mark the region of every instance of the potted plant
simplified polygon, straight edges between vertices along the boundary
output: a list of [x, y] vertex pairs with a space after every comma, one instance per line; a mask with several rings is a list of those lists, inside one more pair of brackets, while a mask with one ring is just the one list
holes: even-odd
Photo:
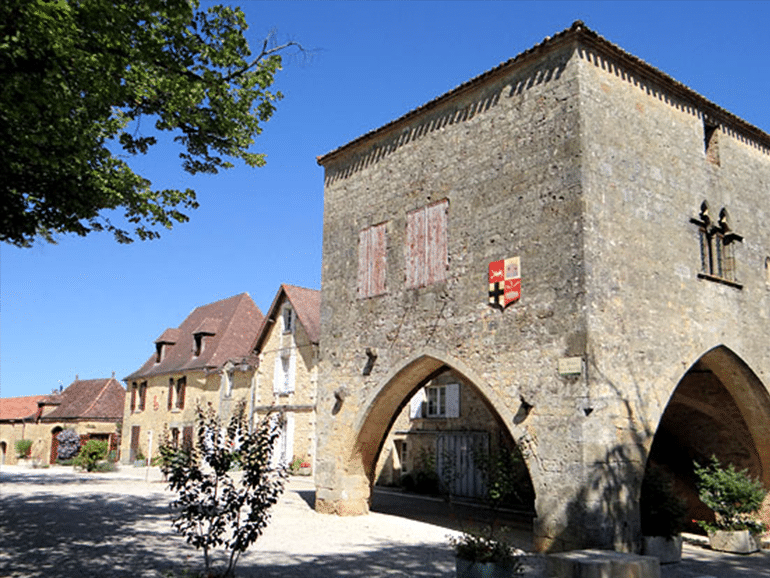
[[643, 480], [640, 500], [641, 522], [643, 538], [643, 554], [656, 557], [662, 564], [679, 562], [681, 560], [682, 544], [681, 532], [684, 528], [687, 508], [686, 501], [674, 494], [673, 479], [666, 471], [653, 464], [648, 470]]
[[300, 464], [299, 471], [299, 475], [307, 476], [311, 476], [312, 470], [310, 462], [304, 461]]
[[450, 542], [454, 549], [456, 558], [456, 577], [461, 578], [506, 578], [522, 574], [524, 569], [518, 552], [506, 541], [494, 538], [491, 530], [483, 534], [464, 532], [458, 537], [450, 537]]
[[747, 470], [738, 471], [732, 463], [725, 468], [714, 455], [706, 466], [695, 465], [695, 472], [698, 479], [698, 490], [701, 501], [714, 511], [715, 520], [713, 524], [703, 521], [698, 522], [701, 527], [707, 531], [712, 549], [736, 553], [750, 553], [759, 550], [759, 536], [766, 531], [764, 524], [758, 521], [755, 516], [767, 492], [760, 482], [750, 477]]

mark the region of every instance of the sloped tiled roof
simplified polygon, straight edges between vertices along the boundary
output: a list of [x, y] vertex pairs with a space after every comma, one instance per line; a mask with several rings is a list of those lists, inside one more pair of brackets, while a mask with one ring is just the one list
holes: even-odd
[[[168, 336], [175, 339], [174, 345], [164, 345], [165, 350], [161, 362], [157, 364], [154, 352], [140, 369], [124, 378], [130, 380], [156, 375], [192, 370], [221, 367], [227, 360], [247, 357], [251, 351], [250, 346], [254, 342], [263, 319], [262, 313], [246, 292], [232, 297], [199, 307], [192, 311], [178, 328], [165, 331], [155, 343], [169, 343], [160, 339]], [[194, 355], [194, 333], [204, 333], [203, 348], [198, 356]]]
[[318, 343], [320, 335], [320, 312], [321, 292], [318, 290], [300, 287], [282, 283], [263, 321], [258, 335], [252, 348], [252, 352], [260, 350], [269, 332], [270, 320], [275, 321], [284, 299], [288, 299], [297, 314], [299, 320], [305, 329], [309, 339], [313, 343]]
[[577, 41], [614, 56], [628, 69], [641, 76], [655, 81], [682, 100], [693, 104], [709, 115], [712, 119], [729, 125], [734, 129], [766, 147], [770, 147], [770, 135], [762, 130], [714, 103], [679, 81], [606, 39], [578, 20], [568, 28], [545, 39], [541, 42], [512, 58], [456, 87], [378, 128], [372, 130], [341, 146], [323, 155], [317, 156], [317, 164], [324, 166], [342, 153], [373, 137], [382, 135], [395, 128], [399, 125], [435, 108], [449, 99], [478, 86], [502, 73], [531, 61], [568, 42]]
[[103, 379], [76, 380], [61, 393], [60, 402], [57, 408], [41, 418], [41, 421], [56, 421], [78, 419], [120, 421], [123, 415], [125, 396], [125, 390], [115, 378], [101, 378]]
[[38, 395], [34, 396], [29, 396], [9, 398], [4, 398], [0, 399], [0, 420], [19, 420], [27, 418], [34, 418], [38, 411], [38, 403], [43, 401], [49, 396], [43, 395]]

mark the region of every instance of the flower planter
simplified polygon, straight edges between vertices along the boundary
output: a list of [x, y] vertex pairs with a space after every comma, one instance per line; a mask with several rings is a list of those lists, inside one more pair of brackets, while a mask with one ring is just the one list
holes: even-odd
[[300, 467], [299, 470], [299, 475], [304, 476], [310, 476], [312, 473], [312, 469], [309, 467]]
[[471, 561], [460, 558], [456, 558], [456, 578], [509, 578], [516, 575], [515, 566], [507, 564], [500, 564], [491, 562], [485, 563]]
[[682, 545], [683, 541], [681, 535], [677, 535], [672, 537], [658, 536], [643, 536], [643, 554], [647, 556], [652, 556], [658, 559], [661, 564], [676, 563], [681, 561]]
[[709, 534], [709, 541], [710, 545], [713, 550], [728, 552], [732, 553], [747, 554], [755, 552], [759, 550], [759, 542], [756, 536], [752, 534], [749, 530], [729, 531], [723, 530], [719, 530]]

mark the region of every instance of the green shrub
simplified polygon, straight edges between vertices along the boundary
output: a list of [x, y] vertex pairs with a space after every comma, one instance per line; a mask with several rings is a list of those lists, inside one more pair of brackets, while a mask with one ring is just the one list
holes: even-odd
[[697, 485], [701, 501], [714, 511], [716, 520], [715, 526], [702, 521], [698, 524], [710, 533], [716, 530], [749, 530], [755, 533], [763, 533], [767, 528], [755, 518], [757, 512], [763, 501], [767, 491], [758, 480], [752, 479], [746, 469], [738, 471], [732, 463], [725, 468], [714, 455], [709, 463], [703, 467], [695, 462], [695, 472], [698, 479]]
[[81, 448], [74, 461], [74, 465], [87, 471], [92, 472], [97, 469], [97, 463], [106, 457], [108, 452], [108, 442], [96, 440], [89, 440]]
[[16, 453], [18, 458], [25, 458], [29, 457], [33, 443], [31, 440], [23, 439], [16, 441], [15, 446]]

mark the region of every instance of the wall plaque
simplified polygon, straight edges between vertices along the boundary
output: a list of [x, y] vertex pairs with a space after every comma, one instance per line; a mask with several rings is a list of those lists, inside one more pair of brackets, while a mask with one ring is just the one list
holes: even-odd
[[558, 371], [560, 375], [580, 375], [583, 371], [583, 357], [566, 357], [564, 358], [559, 358], [558, 363]]

